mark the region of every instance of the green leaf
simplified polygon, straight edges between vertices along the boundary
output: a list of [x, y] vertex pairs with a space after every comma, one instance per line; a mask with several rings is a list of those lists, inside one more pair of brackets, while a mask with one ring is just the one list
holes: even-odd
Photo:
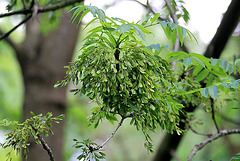
[[218, 94], [218, 86], [214, 85], [209, 87], [208, 86], [209, 91], [209, 95], [215, 100], [217, 98]]
[[167, 26], [167, 22], [165, 21], [160, 21], [159, 24], [164, 28], [168, 27]]
[[199, 65], [194, 68], [192, 76], [196, 76], [204, 67], [201, 65]]
[[167, 22], [167, 23], [171, 30], [173, 30], [177, 28], [178, 27], [180, 26], [176, 24], [171, 22]]
[[227, 67], [227, 62], [224, 60], [220, 58], [219, 60], [220, 64], [220, 66], [223, 70], [224, 69]]
[[205, 88], [201, 89], [200, 93], [205, 97], [208, 97], [208, 88]]
[[211, 86], [213, 82], [214, 76], [213, 74], [209, 74], [209, 75], [206, 86], [207, 87]]
[[187, 67], [191, 64], [193, 60], [189, 57], [185, 57], [183, 61], [184, 62], [184, 66]]
[[211, 61], [210, 59], [212, 66], [214, 66], [218, 63], [218, 59], [211, 58]]
[[196, 81], [200, 82], [201, 81], [207, 77], [209, 73], [209, 70], [205, 69], [203, 70], [197, 75], [196, 80]]
[[178, 32], [181, 45], [183, 45], [183, 42], [186, 36], [186, 29], [180, 26], [177, 28]]
[[122, 24], [119, 28], [119, 32], [122, 34], [128, 31], [129, 29], [130, 31], [131, 25], [129, 24]]
[[236, 159], [239, 161], [240, 159], [240, 153], [239, 153], [235, 155], [231, 158], [231, 161], [236, 161]]
[[210, 71], [212, 67], [210, 63], [209, 64], [209, 59], [204, 56], [200, 54], [194, 53], [190, 53], [189, 55], [198, 59], [199, 59]]
[[134, 25], [133, 26], [135, 31], [137, 35], [138, 35], [144, 40], [145, 40], [145, 36], [143, 32], [138, 26]]
[[151, 23], [152, 23], [160, 17], [160, 13], [156, 13], [153, 18], [150, 19]]

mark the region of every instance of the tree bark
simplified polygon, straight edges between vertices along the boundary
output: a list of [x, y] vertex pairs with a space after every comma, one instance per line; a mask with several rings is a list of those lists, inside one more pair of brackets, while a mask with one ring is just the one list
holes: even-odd
[[[54, 116], [65, 114], [66, 108], [66, 88], [60, 88], [56, 89], [53, 87], [56, 82], [64, 78], [66, 70], [63, 69], [64, 66], [68, 65], [72, 58], [78, 35], [78, 27], [70, 22], [69, 22], [71, 15], [63, 12], [60, 19], [60, 23], [57, 29], [48, 33], [46, 36], [42, 34], [39, 29], [39, 18], [28, 21], [26, 25], [26, 36], [24, 41], [21, 45], [19, 50], [17, 50], [17, 54], [22, 70], [25, 89], [25, 93], [23, 111], [23, 116], [24, 120], [31, 117], [30, 112], [31, 110], [36, 114], [42, 114], [44, 115], [48, 112], [52, 112]], [[56, 161], [63, 161], [62, 153], [63, 147], [63, 129], [64, 125], [62, 121], [60, 124], [53, 124], [53, 129], [54, 135], [50, 135], [45, 139], [49, 146], [52, 150]], [[36, 145], [32, 139], [28, 154], [28, 160], [33, 161], [46, 161], [50, 158], [40, 145]]]
[[[225, 13], [216, 33], [207, 48], [204, 54], [204, 56], [208, 57], [219, 58], [226, 44], [237, 25], [239, 21], [240, 15], [240, 0], [232, 0], [226, 12]], [[173, 157], [171, 153], [176, 151], [183, 137], [183, 135], [179, 135], [175, 133], [173, 134], [169, 134], [169, 133], [164, 136], [163, 141], [160, 145], [153, 160], [154, 161], [170, 161]], [[187, 112], [192, 112], [198, 107], [190, 105], [190, 107], [185, 107], [187, 108]], [[179, 117], [182, 119], [180, 120], [184, 120], [187, 118], [183, 115]], [[185, 123], [181, 122], [181, 127], [185, 127]]]

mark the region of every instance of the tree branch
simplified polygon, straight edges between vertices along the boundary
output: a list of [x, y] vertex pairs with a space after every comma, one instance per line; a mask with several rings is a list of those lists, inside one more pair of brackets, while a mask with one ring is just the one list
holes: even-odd
[[32, 14], [29, 15], [23, 19], [20, 23], [11, 29], [11, 30], [4, 34], [3, 35], [1, 34], [3, 36], [0, 37], [0, 41], [5, 38], [7, 37], [20, 26], [29, 20], [32, 16]]
[[216, 33], [208, 46], [204, 54], [204, 56], [208, 57], [209, 58], [213, 57], [214, 58], [219, 58], [221, 53], [225, 47], [226, 44], [237, 25], [239, 21], [240, 15], [240, 0], [232, 0], [227, 10], [224, 14], [223, 18], [218, 28]]
[[[11, 30], [4, 34], [1, 33], [2, 36], [0, 37], [0, 41], [5, 38], [7, 37], [20, 26], [28, 21], [32, 16], [33, 10], [31, 9], [27, 9], [23, 10], [17, 11], [1, 14], [0, 13], [0, 18], [3, 17], [5, 17], [18, 14], [24, 14], [28, 16], [26, 17], [17, 25], [11, 29]], [[76, 3], [78, 2], [82, 2], [84, 0], [71, 0], [67, 1], [61, 2], [55, 5], [50, 6], [42, 8], [38, 8], [38, 10], [34, 12], [38, 13], [36, 14], [50, 11], [54, 11], [65, 7]], [[32, 8], [31, 6], [30, 8]], [[27, 15], [28, 14], [30, 15]]]
[[[154, 15], [155, 13], [152, 8], [149, 4], [148, 2], [147, 5], [144, 4], [137, 0], [131, 0], [134, 1], [146, 8], [148, 11], [149, 9], [151, 13], [152, 12]], [[163, 21], [166, 20], [160, 17], [158, 19], [161, 21]]]
[[[53, 11], [66, 7], [70, 5], [74, 5], [72, 4], [83, 2], [83, 0], [67, 0], [69, 1], [65, 1], [57, 3], [57, 4], [45, 7], [39, 7], [38, 12], [38, 13], [42, 13], [46, 12]], [[26, 15], [31, 13], [34, 11], [31, 9], [26, 9], [22, 10], [14, 11], [11, 12], [0, 14], [0, 18], [4, 17], [8, 17], [9, 16], [23, 14], [21, 15]]]
[[[18, 45], [15, 43], [14, 42], [11, 38], [7, 37], [5, 37], [5, 40], [17, 53], [18, 49]], [[0, 36], [3, 35], [4, 35], [4, 33], [1, 29], [0, 27]]]
[[233, 129], [231, 130], [223, 130], [216, 134], [206, 139], [199, 144], [196, 144], [193, 149], [191, 153], [188, 157], [188, 160], [186, 161], [191, 161], [197, 152], [198, 151], [205, 147], [207, 144], [223, 136], [226, 136], [227, 135], [240, 133], [240, 129]]
[[108, 138], [99, 146], [95, 148], [94, 149], [94, 150], [98, 150], [104, 147], [105, 145], [114, 135], [122, 124], [125, 118], [126, 120], [126, 117], [124, 116], [123, 115], [117, 127], [116, 128]]
[[187, 121], [189, 129], [194, 133], [198, 135], [201, 135], [211, 137], [213, 134], [202, 133], [197, 131], [194, 129], [192, 127], [188, 121]]
[[214, 102], [213, 98], [210, 98], [211, 104], [211, 108], [212, 112], [211, 110], [212, 118], [212, 119], [216, 128], [218, 133], [220, 132], [218, 131], [220, 131], [215, 118], [215, 113], [214, 106]]
[[41, 137], [38, 132], [36, 128], [32, 126], [34, 125], [31, 124], [30, 125], [37, 135], [37, 136], [41, 143], [44, 150], [46, 150], [49, 156], [51, 161], [55, 161], [51, 148], [50, 148], [44, 139], [44, 138]]

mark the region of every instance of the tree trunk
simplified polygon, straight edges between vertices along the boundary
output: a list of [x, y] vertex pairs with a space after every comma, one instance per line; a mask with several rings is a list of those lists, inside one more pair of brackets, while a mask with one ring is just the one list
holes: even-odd
[[[63, 69], [64, 66], [68, 65], [71, 60], [78, 34], [78, 30], [77, 26], [69, 22], [71, 15], [63, 12], [60, 19], [60, 23], [57, 29], [48, 33], [46, 36], [42, 34], [39, 29], [39, 18], [29, 21], [26, 25], [26, 37], [17, 54], [22, 70], [25, 89], [25, 93], [23, 111], [23, 116], [24, 120], [31, 117], [30, 112], [31, 110], [36, 114], [42, 114], [44, 115], [48, 112], [52, 112], [54, 116], [65, 114], [66, 108], [66, 88], [60, 88], [56, 89], [53, 87], [56, 82], [64, 78], [66, 70]], [[62, 153], [63, 147], [63, 129], [64, 125], [62, 121], [60, 124], [53, 123], [53, 129], [54, 135], [50, 135], [45, 139], [49, 146], [52, 150], [56, 161], [63, 161]], [[46, 161], [50, 159], [46, 151], [44, 151], [41, 145], [36, 145], [32, 139], [29, 149], [28, 156], [28, 160], [33, 161]]]

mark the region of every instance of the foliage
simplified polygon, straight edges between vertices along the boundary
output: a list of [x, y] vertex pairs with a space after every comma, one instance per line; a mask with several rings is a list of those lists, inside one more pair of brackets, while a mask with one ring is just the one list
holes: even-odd
[[215, 100], [217, 98], [219, 91], [223, 91], [226, 95], [230, 92], [235, 90], [239, 90], [239, 83], [240, 79], [235, 80], [233, 77], [229, 77], [231, 74], [239, 72], [238, 66], [240, 61], [240, 59], [238, 59], [232, 64], [222, 59], [215, 59], [211, 58], [211, 59], [207, 58], [202, 55], [194, 53], [189, 53], [189, 54], [182, 51], [178, 51], [176, 52], [168, 53], [168, 58], [169, 56], [170, 61], [180, 61], [177, 65], [181, 68], [179, 72], [184, 73], [190, 77], [194, 78], [197, 82], [202, 82], [206, 83], [206, 87], [204, 88], [200, 88], [195, 90], [191, 90], [186, 93], [190, 94], [196, 92], [200, 92], [204, 97], [208, 97], [209, 96]]
[[[14, 121], [10, 121], [7, 119], [1, 120], [0, 125], [4, 126], [17, 125], [17, 127], [11, 132], [6, 135], [7, 136], [6, 140], [7, 141], [0, 145], [4, 148], [6, 148], [11, 147], [19, 153], [22, 149], [25, 158], [27, 159], [27, 152], [29, 144], [29, 140], [31, 137], [35, 139], [35, 143], [40, 144], [40, 139], [44, 136], [48, 136], [50, 132], [52, 134], [53, 134], [52, 130], [49, 128], [53, 127], [51, 122], [59, 123], [58, 121], [63, 119], [63, 115], [61, 115], [57, 117], [53, 117], [52, 113], [48, 113], [44, 116], [41, 115], [43, 114], [36, 115], [32, 112], [31, 111], [32, 116], [31, 118], [20, 124], [18, 122]], [[10, 157], [11, 150], [7, 155]]]
[[240, 159], [240, 153], [239, 153], [235, 155], [231, 158], [231, 161], [239, 161]]
[[[100, 25], [94, 28], [88, 32], [88, 36], [83, 41], [85, 42], [82, 48], [80, 49], [81, 53], [76, 61], [67, 66], [67, 75], [64, 80], [57, 83], [54, 87], [61, 87], [66, 85], [71, 81], [76, 85], [80, 84], [80, 88], [69, 90], [77, 94], [84, 94], [99, 105], [92, 109], [92, 114], [90, 121], [96, 128], [103, 117], [111, 122], [118, 121], [116, 115], [120, 115], [122, 118], [131, 117], [131, 122], [137, 129], [142, 131], [145, 136], [146, 141], [145, 146], [152, 153], [152, 147], [151, 138], [146, 131], [150, 130], [154, 131], [158, 125], [169, 132], [173, 133], [175, 131], [182, 133], [178, 126], [179, 122], [179, 114], [184, 105], [178, 103], [176, 98], [184, 97], [190, 98], [185, 93], [186, 88], [193, 88], [194, 81], [188, 78], [188, 83], [183, 81], [178, 82], [174, 76], [169, 62], [163, 59], [160, 55], [162, 47], [158, 44], [153, 44], [149, 46], [145, 46], [145, 34], [153, 34], [146, 28], [155, 25], [161, 25], [169, 40], [175, 43], [177, 34], [179, 34], [181, 44], [188, 33], [191, 38], [192, 34], [186, 29], [173, 23], [162, 21], [157, 21], [160, 14], [156, 14], [152, 17], [148, 16], [145, 20], [137, 23], [131, 23], [119, 18], [108, 18], [103, 11], [93, 6], [79, 6], [71, 9], [75, 11], [72, 18], [74, 22], [81, 13], [80, 21], [90, 11], [95, 18], [87, 24], [85, 28], [95, 21], [99, 20]], [[140, 37], [143, 41], [139, 41]]]
[[92, 160], [99, 161], [99, 159], [103, 159], [105, 158], [105, 154], [102, 152], [101, 151], [97, 152], [96, 152], [95, 148], [99, 145], [95, 143], [94, 143], [89, 139], [84, 140], [80, 142], [76, 139], [74, 139], [72, 140], [76, 142], [75, 143], [74, 147], [78, 149], [79, 148], [81, 148], [82, 152], [81, 153], [77, 158], [79, 160], [87, 161]]

